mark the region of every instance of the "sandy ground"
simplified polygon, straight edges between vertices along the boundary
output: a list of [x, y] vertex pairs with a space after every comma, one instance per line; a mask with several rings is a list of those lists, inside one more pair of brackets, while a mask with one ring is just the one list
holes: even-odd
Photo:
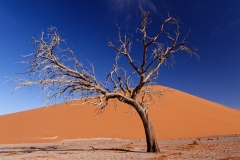
[[112, 159], [121, 160], [123, 159], [128, 160], [128, 159], [135, 160], [143, 159], [150, 160], [164, 160], [185, 159], [192, 160], [190, 159], [207, 160], [240, 160], [240, 135], [228, 135], [226, 136], [219, 136], [203, 137], [175, 140], [162, 140], [158, 141], [162, 153], [157, 154], [151, 153], [145, 153], [146, 147], [144, 140], [129, 140], [106, 138], [84, 139], [68, 140], [64, 140], [60, 142], [51, 143], [23, 144], [16, 144], [0, 145], [0, 160], [60, 160], [67, 159], [76, 160], [83, 159], [87, 160], [98, 159]]

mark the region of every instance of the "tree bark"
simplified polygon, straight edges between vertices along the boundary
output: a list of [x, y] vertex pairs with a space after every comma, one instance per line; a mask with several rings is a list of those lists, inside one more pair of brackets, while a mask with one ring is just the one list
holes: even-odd
[[146, 139], [147, 145], [147, 152], [151, 152], [158, 153], [160, 152], [159, 145], [158, 147], [157, 141], [153, 127], [151, 121], [149, 117], [148, 112], [147, 110], [143, 111], [138, 111], [139, 116], [140, 116], [144, 127]]

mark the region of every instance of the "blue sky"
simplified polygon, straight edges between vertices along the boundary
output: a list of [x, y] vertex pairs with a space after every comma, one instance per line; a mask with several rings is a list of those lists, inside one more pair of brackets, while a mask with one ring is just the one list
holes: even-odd
[[[139, 27], [140, 23], [140, 14], [137, 5], [142, 5], [144, 9], [149, 11], [158, 10], [152, 16], [152, 23], [149, 27], [149, 34], [153, 35], [167, 16], [168, 11], [173, 17], [180, 18], [183, 23], [182, 28], [182, 35], [184, 36], [190, 28], [193, 32], [189, 38], [189, 46], [196, 46], [199, 50], [200, 60], [190, 56], [186, 53], [180, 53], [175, 55], [176, 64], [172, 67], [164, 66], [160, 68], [160, 75], [157, 81], [158, 84], [174, 88], [221, 104], [233, 108], [240, 108], [240, 56], [239, 52], [240, 40], [240, 1], [236, 0], [223, 1], [213, 0], [147, 0], [98, 0], [94, 1], [60, 0], [56, 1], [52, 0], [10, 0], [0, 0], [0, 51], [1, 55], [0, 62], [0, 115], [40, 107], [45, 105], [45, 101], [40, 94], [40, 87], [25, 88], [17, 91], [14, 95], [11, 95], [14, 83], [10, 82], [3, 84], [6, 80], [5, 76], [16, 76], [16, 73], [23, 72], [24, 67], [15, 63], [24, 60], [20, 55], [28, 54], [34, 51], [32, 44], [27, 41], [32, 37], [37, 37], [42, 31], [47, 29], [51, 25], [57, 27], [58, 31], [67, 42], [67, 45], [72, 48], [77, 56], [83, 61], [87, 59], [93, 63], [96, 69], [97, 79], [104, 80], [107, 72], [111, 70], [111, 65], [115, 56], [115, 51], [107, 45], [107, 38], [117, 44], [117, 29], [115, 25], [115, 20], [122, 29], [122, 32], [128, 34], [133, 32], [133, 47], [136, 47], [131, 54], [135, 59], [139, 58], [141, 46], [136, 40], [139, 35], [135, 33], [135, 28]], [[126, 67], [129, 65], [124, 61], [120, 62]]]

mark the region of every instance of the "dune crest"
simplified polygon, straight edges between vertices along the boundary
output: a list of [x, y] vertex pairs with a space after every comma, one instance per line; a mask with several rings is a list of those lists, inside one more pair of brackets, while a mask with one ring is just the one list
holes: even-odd
[[[67, 139], [92, 138], [96, 138], [100, 137], [105, 138], [143, 139], [145, 139], [144, 131], [141, 120], [136, 113], [128, 105], [118, 102], [116, 108], [112, 101], [102, 115], [96, 117], [94, 113], [96, 107], [88, 105], [80, 106], [64, 104], [59, 104], [54, 106], [41, 108], [5, 115], [0, 116], [0, 126], [1, 130], [0, 135], [0, 144], [15, 143], [51, 142]], [[155, 106], [151, 105], [149, 107], [150, 116], [156, 133], [157, 139], [175, 139], [215, 135], [240, 134], [240, 111], [232, 109], [177, 90], [173, 90], [171, 91], [166, 91], [162, 99], [157, 102]], [[164, 89], [160, 86], [155, 86], [155, 89]]]

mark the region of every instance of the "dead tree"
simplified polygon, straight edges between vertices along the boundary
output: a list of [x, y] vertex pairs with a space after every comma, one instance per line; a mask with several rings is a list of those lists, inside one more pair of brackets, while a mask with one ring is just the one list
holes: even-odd
[[[149, 87], [159, 76], [158, 71], [161, 65], [165, 63], [167, 58], [180, 51], [184, 51], [192, 55], [198, 56], [195, 51], [195, 48], [186, 47], [188, 34], [181, 40], [179, 40], [180, 33], [179, 28], [180, 21], [170, 16], [162, 23], [159, 29], [154, 36], [150, 37], [147, 33], [147, 27], [150, 23], [149, 19], [150, 13], [145, 11], [140, 6], [141, 16], [141, 28], [136, 29], [141, 35], [140, 42], [143, 48], [141, 55], [141, 60], [140, 64], [133, 60], [130, 53], [132, 48], [131, 36], [121, 35], [120, 28], [117, 24], [119, 46], [114, 45], [111, 41], [107, 41], [109, 46], [117, 51], [116, 61], [111, 72], [106, 76], [106, 82], [101, 82], [96, 78], [93, 65], [89, 63], [89, 69], [75, 57], [74, 53], [70, 48], [64, 49], [60, 49], [60, 44], [64, 43], [64, 39], [61, 38], [55, 27], [49, 27], [46, 35], [43, 31], [38, 39], [32, 38], [36, 52], [25, 56], [25, 57], [30, 59], [19, 63], [24, 64], [30, 64], [26, 69], [26, 73], [30, 75], [30, 79], [26, 79], [21, 77], [12, 77], [11, 80], [17, 81], [15, 89], [19, 89], [26, 86], [38, 85], [42, 85], [42, 91], [48, 100], [61, 96], [69, 100], [72, 98], [79, 100], [82, 104], [87, 103], [98, 106], [102, 110], [107, 106], [110, 99], [115, 99], [127, 104], [134, 108], [142, 120], [145, 132], [147, 144], [147, 152], [160, 152], [152, 124], [149, 118], [148, 109], [148, 105], [154, 98], [154, 96], [161, 96], [162, 92], [153, 88]], [[124, 57], [129, 63], [133, 71], [132, 73], [127, 73], [126, 69], [118, 65], [118, 61], [120, 56]], [[160, 35], [165, 36], [166, 40], [172, 43], [168, 46], [158, 40]], [[175, 31], [170, 33], [165, 30], [167, 25], [175, 25]], [[139, 77], [139, 82], [134, 85], [131, 76]], [[68, 61], [74, 62], [74, 66], [69, 65]]]

